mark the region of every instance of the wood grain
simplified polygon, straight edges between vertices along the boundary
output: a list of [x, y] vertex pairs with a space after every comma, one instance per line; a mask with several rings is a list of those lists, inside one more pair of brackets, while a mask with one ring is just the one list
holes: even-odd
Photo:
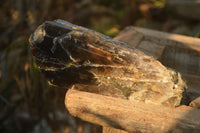
[[133, 102], [126, 100], [105, 96], [100, 95], [91, 93], [78, 91], [77, 90], [69, 89], [66, 95], [65, 104], [70, 113], [74, 116], [82, 119], [86, 121], [101, 125], [107, 127], [113, 127], [118, 129], [122, 129], [131, 132], [169, 132], [173, 131], [184, 132], [188, 132], [193, 131], [200, 132], [200, 110], [186, 106], [182, 106], [178, 108], [169, 108], [167, 107], [148, 104], [145, 104], [141, 102]]
[[109, 127], [103, 127], [103, 133], [129, 133], [126, 131], [122, 130]]

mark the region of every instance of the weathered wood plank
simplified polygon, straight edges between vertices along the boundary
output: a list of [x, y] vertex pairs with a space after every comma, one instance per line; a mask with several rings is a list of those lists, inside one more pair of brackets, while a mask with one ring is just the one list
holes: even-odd
[[144, 104], [143, 102], [133, 102], [126, 100], [105, 96], [100, 95], [86, 92], [83, 92], [71, 89], [67, 91], [65, 102], [66, 106], [69, 111], [73, 116], [78, 117], [84, 120], [104, 126], [112, 127], [132, 132], [138, 132], [136, 131], [145, 132], [169, 132], [174, 131], [185, 132], [189, 132], [193, 131], [200, 132], [200, 110], [198, 109], [192, 108], [188, 106], [182, 106], [179, 108], [169, 108], [164, 106], [160, 106], [148, 104]]
[[[143, 41], [155, 42], [156, 44], [164, 46], [177, 46], [185, 48], [190, 48], [196, 51], [200, 52], [200, 39], [198, 38], [191, 37], [177, 34], [173, 34], [159, 31], [143, 28], [130, 26], [128, 27], [127, 27], [117, 36], [114, 39], [122, 41], [127, 43], [128, 45], [133, 46], [139, 46], [139, 44]], [[134, 42], [131, 40], [136, 40], [138, 39], [139, 41]], [[138, 43], [136, 44], [132, 45], [134, 44], [132, 43]], [[128, 39], [128, 38], [132, 38], [133, 39]], [[139, 35], [139, 40], [138, 38]], [[133, 33], [133, 37], [132, 35]]]
[[[163, 32], [148, 29], [135, 27], [128, 27], [126, 28], [114, 39], [119, 40], [125, 42], [131, 47], [135, 47], [147, 54], [161, 61], [164, 65], [172, 68], [180, 72], [190, 74], [200, 75], [200, 39], [181, 35], [175, 34], [171, 34]], [[137, 40], [138, 41], [133, 41], [133, 40]]]
[[200, 96], [200, 76], [186, 74], [182, 74], [182, 76], [186, 83], [188, 87], [187, 92], [186, 90], [187, 94], [188, 102], [189, 102], [195, 99]]
[[172, 68], [175, 69], [180, 72], [183, 73], [196, 75], [200, 75], [200, 52], [195, 51], [189, 48], [183, 48], [175, 46], [166, 46], [163, 53], [161, 60], [161, 61], [164, 65]]

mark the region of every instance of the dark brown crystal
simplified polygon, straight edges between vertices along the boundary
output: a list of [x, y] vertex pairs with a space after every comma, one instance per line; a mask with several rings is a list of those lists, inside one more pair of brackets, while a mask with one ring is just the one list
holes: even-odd
[[74, 25], [68, 22], [61, 20], [56, 20], [54, 21], [47, 21], [40, 25], [30, 37], [30, 47], [35, 60], [40, 70], [46, 77], [50, 83], [56, 85], [64, 87], [69, 87], [73, 85], [76, 89], [117, 97], [128, 99], [134, 101], [143, 101], [147, 103], [160, 104], [174, 106], [179, 106], [185, 86], [180, 74], [163, 66], [160, 62], [138, 50], [131, 48], [122, 42], [114, 40], [104, 35], [89, 29], [79, 26]]

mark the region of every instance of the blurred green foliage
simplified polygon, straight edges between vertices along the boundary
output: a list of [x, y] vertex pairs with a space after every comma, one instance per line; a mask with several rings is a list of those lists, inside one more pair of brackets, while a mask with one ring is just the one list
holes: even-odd
[[168, 1], [166, 0], [152, 0], [154, 5], [158, 7], [164, 7], [166, 2]]

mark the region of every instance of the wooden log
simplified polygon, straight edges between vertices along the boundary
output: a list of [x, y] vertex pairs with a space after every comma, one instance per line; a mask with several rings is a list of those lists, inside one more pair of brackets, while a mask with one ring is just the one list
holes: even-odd
[[122, 130], [109, 127], [103, 127], [103, 133], [129, 133], [126, 131]]
[[66, 107], [73, 116], [78, 117], [84, 120], [107, 127], [112, 127], [125, 130], [131, 132], [169, 132], [173, 131], [184, 132], [200, 132], [200, 110], [198, 109], [192, 108], [188, 106], [182, 106], [179, 108], [170, 108], [163, 106], [147, 104], [140, 102], [132, 102], [127, 100], [111, 97], [85, 92], [77, 91], [78, 90], [69, 89], [66, 95], [65, 102]]
[[182, 74], [183, 79], [185, 80], [188, 87], [187, 91], [186, 89], [187, 98], [188, 102], [189, 102], [195, 99], [200, 96], [200, 76], [186, 74]]
[[[130, 26], [126, 28], [117, 36], [114, 39], [124, 42], [129, 45], [129, 46], [134, 47], [155, 58], [159, 60], [167, 66], [170, 66], [175, 69], [185, 73], [200, 74], [199, 68], [200, 58], [200, 39], [198, 38], [191, 37], [182, 35], [174, 34], [167, 33], [149, 29]], [[192, 65], [196, 67], [192, 69], [194, 70], [189, 69], [185, 69]], [[180, 56], [180, 55], [184, 55], [184, 58]], [[179, 68], [176, 67], [179, 66], [183, 66]]]
[[[140, 44], [141, 42], [146, 41], [156, 43], [157, 45], [164, 46], [176, 46], [184, 48], [190, 48], [196, 51], [200, 52], [200, 39], [183, 35], [175, 34], [168, 33], [154, 30], [143, 28], [130, 26], [128, 27], [127, 27], [118, 34], [114, 39], [125, 42], [127, 44], [130, 46], [135, 47], [137, 48]], [[142, 47], [143, 49], [147, 50], [149, 50], [144, 48], [146, 47]], [[150, 43], [149, 45], [151, 45]]]

